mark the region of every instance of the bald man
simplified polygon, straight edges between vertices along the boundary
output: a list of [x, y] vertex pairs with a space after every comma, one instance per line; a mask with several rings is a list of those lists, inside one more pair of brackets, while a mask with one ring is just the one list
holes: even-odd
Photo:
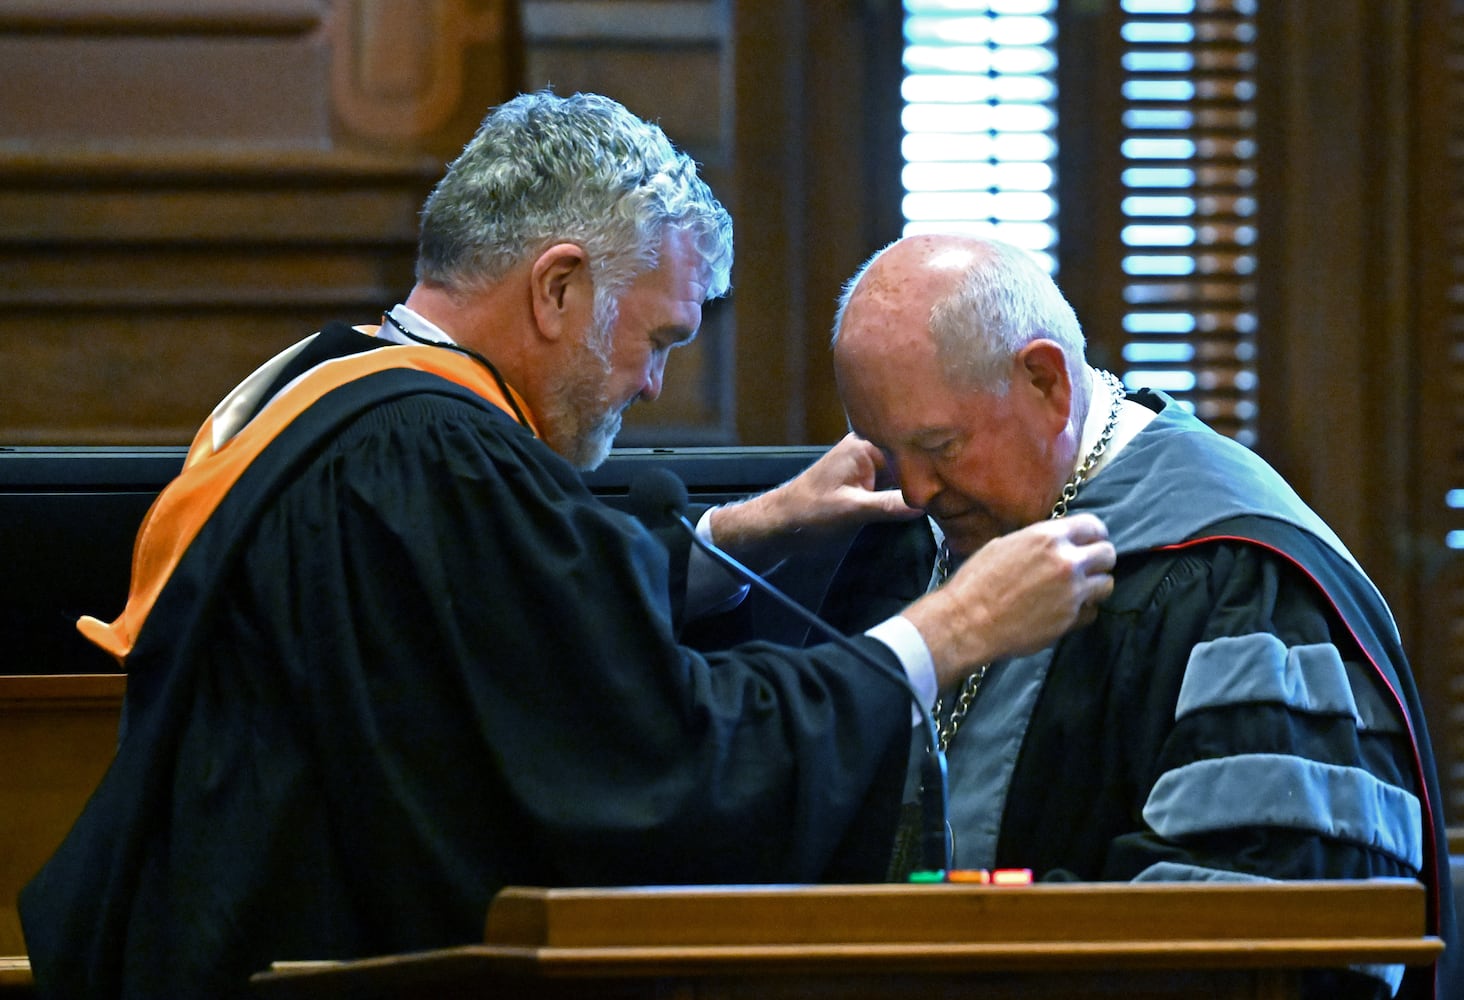
[[[1105, 522], [1118, 552], [1114, 589], [1090, 623], [1034, 655], [993, 660], [942, 690], [935, 707], [949, 760], [955, 865], [967, 868], [1026, 867], [1045, 879], [1170, 881], [1398, 877], [1422, 879], [1429, 887], [1429, 931], [1455, 940], [1440, 799], [1422, 711], [1392, 617], [1382, 597], [1331, 529], [1257, 455], [1208, 428], [1163, 392], [1126, 390], [1117, 378], [1087, 364], [1080, 324], [1054, 282], [1026, 251], [999, 242], [957, 234], [903, 238], [878, 254], [848, 283], [836, 318], [833, 360], [851, 430], [878, 449], [908, 503], [928, 518], [862, 530], [829, 591], [824, 614], [847, 630], [931, 589], [995, 537], [1023, 526], [1093, 512]], [[1310, 984], [1316, 996], [1431, 996], [1433, 968], [1363, 967]]]

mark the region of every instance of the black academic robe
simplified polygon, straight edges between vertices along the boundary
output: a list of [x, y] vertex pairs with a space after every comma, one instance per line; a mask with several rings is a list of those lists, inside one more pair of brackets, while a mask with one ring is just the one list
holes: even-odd
[[[908, 745], [909, 711], [905, 693], [835, 646], [803, 651], [760, 644], [704, 655], [678, 644], [670, 612], [668, 552], [638, 522], [596, 501], [574, 470], [503, 409], [484, 400], [476, 363], [436, 348], [379, 347], [370, 354], [406, 358], [322, 391], [267, 440], [217, 500], [152, 597], [135, 586], [131, 624], [125, 731], [110, 769], [62, 846], [21, 896], [23, 926], [40, 996], [223, 996], [243, 993], [249, 975], [277, 960], [348, 958], [478, 942], [489, 902], [501, 886], [876, 880], [884, 873]], [[342, 326], [321, 334], [308, 362], [377, 345]], [[163, 526], [150, 522], [138, 547], [167, 548]], [[865, 652], [898, 665], [883, 645], [860, 637]], [[169, 519], [188, 518], [188, 498], [164, 511]]]
[[[1094, 621], [1038, 655], [993, 665], [947, 754], [956, 867], [1024, 867], [1049, 880], [1210, 880], [1417, 877], [1428, 887], [1429, 925], [1452, 949], [1440, 965], [1443, 984], [1455, 977], [1457, 937], [1437, 777], [1420, 702], [1390, 613], [1375, 588], [1329, 530], [1258, 456], [1207, 428], [1160, 393], [1137, 396], [1160, 413], [1081, 490], [1070, 508], [1103, 517], [1118, 552], [1114, 593]], [[925, 590], [936, 546], [924, 521], [865, 529], [830, 586], [825, 613], [838, 627], [857, 630]], [[1432, 996], [1434, 970], [1378, 967], [1311, 982], [1311, 996]]]

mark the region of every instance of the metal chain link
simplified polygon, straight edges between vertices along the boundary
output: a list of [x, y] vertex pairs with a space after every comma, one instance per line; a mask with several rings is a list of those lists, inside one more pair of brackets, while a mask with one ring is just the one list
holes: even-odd
[[[1106, 423], [1096, 443], [1063, 487], [1060, 495], [1049, 514], [1050, 519], [1059, 519], [1067, 514], [1069, 505], [1076, 496], [1079, 488], [1087, 479], [1111, 442], [1125, 394], [1121, 381], [1110, 372], [1101, 369], [1098, 374], [1113, 397]], [[940, 724], [943, 700], [938, 696], [931, 711], [940, 725], [938, 742], [940, 751], [946, 751], [968, 712], [991, 664], [987, 663], [980, 666], [965, 678], [953, 706], [949, 719]], [[951, 558], [948, 545], [942, 541], [937, 560], [937, 586], [944, 583], [949, 574]]]

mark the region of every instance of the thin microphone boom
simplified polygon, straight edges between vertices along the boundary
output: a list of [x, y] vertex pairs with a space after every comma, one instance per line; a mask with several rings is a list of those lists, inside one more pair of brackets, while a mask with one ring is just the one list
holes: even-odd
[[853, 641], [730, 554], [703, 539], [684, 513], [689, 501], [685, 485], [670, 469], [652, 468], [638, 476], [629, 493], [630, 505], [646, 523], [656, 524], [669, 520], [684, 529], [697, 547], [769, 597], [851, 655], [903, 688], [920, 714], [926, 736], [926, 751], [921, 763], [921, 810], [922, 814], [921, 867], [930, 871], [945, 871], [951, 867], [951, 846], [947, 816], [947, 768], [934, 719], [903, 670], [894, 670], [858, 646]]

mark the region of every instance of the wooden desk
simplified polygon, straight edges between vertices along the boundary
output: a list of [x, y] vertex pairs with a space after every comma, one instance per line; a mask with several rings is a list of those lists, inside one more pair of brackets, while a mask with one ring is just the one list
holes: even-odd
[[[125, 679], [124, 675], [0, 675], [0, 956], [21, 956], [26, 952], [16, 906], [16, 894], [54, 851], [75, 820], [114, 756]], [[0, 985], [8, 971], [0, 965]]]
[[1296, 969], [1372, 963], [1428, 964], [1443, 946], [1424, 934], [1424, 890], [1417, 882], [1385, 881], [1249, 884], [1056, 884], [999, 888], [964, 885], [650, 888], [599, 890], [509, 888], [494, 899], [482, 945], [340, 963], [294, 964], [254, 976], [256, 994], [267, 998], [376, 997], [673, 998], [791, 1000], [997, 997], [1144, 998], [1242, 997], [1271, 1000], [1298, 995]]

